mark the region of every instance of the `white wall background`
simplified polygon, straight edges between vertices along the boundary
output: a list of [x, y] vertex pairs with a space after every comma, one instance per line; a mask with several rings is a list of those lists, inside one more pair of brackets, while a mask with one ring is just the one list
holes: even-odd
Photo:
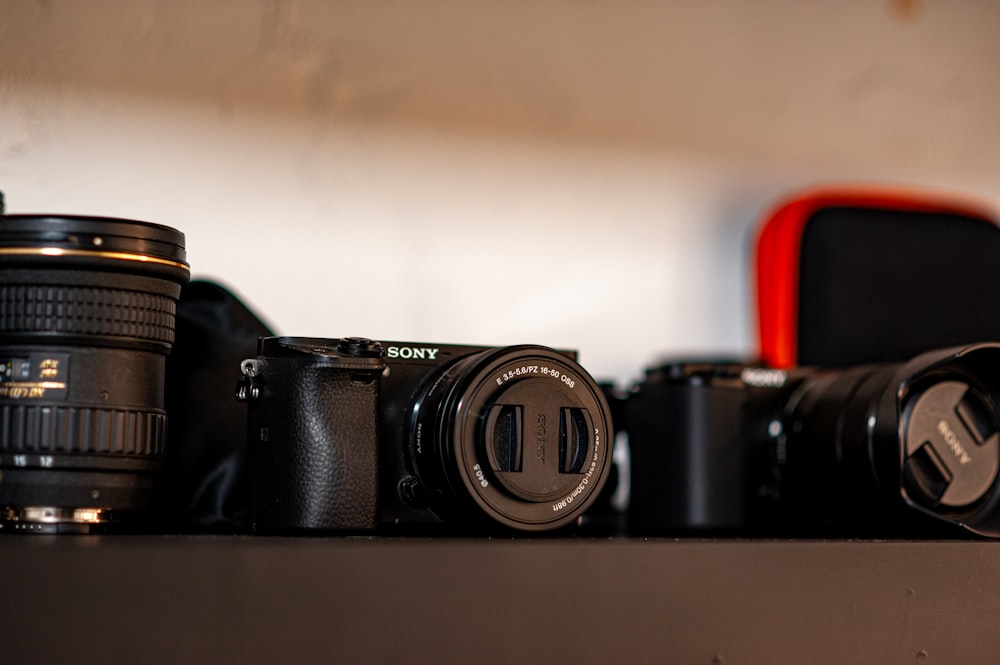
[[755, 224], [778, 197], [815, 184], [844, 181], [914, 185], [979, 197], [992, 206], [1000, 197], [1000, 4], [991, 0], [700, 0], [696, 2], [461, 0], [327, 2], [320, 0], [0, 0], [0, 184], [11, 212], [55, 212], [120, 216], [168, 224], [185, 231], [193, 273], [229, 283], [284, 334], [499, 344], [529, 342], [580, 349], [583, 364], [600, 377], [630, 378], [657, 355], [751, 351], [755, 343], [749, 297], [748, 242]]

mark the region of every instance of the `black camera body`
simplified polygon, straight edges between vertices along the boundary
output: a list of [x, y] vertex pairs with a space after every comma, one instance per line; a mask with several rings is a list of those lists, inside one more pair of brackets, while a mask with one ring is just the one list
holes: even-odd
[[576, 354], [533, 345], [496, 347], [377, 341], [360, 338], [333, 339], [270, 337], [260, 339], [258, 357], [244, 362], [240, 397], [248, 402], [248, 447], [252, 528], [258, 532], [366, 531], [438, 524], [461, 530], [498, 527], [527, 531], [551, 530], [576, 522], [600, 492], [610, 470], [612, 426], [607, 403], [597, 384], [575, 361]]
[[653, 368], [625, 399], [624, 427], [628, 431], [632, 473], [629, 526], [635, 533], [702, 532], [820, 536], [843, 535], [886, 536], [936, 533], [944, 523], [982, 535], [1000, 537], [1000, 481], [1000, 344], [986, 343], [927, 352], [907, 362], [831, 370], [800, 368], [781, 370], [736, 363], [669, 363]]

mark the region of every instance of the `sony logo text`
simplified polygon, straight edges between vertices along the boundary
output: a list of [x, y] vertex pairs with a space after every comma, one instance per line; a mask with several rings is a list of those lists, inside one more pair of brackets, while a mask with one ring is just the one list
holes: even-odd
[[394, 359], [406, 359], [435, 360], [440, 350], [439, 348], [396, 346], [389, 346], [386, 350], [386, 357]]

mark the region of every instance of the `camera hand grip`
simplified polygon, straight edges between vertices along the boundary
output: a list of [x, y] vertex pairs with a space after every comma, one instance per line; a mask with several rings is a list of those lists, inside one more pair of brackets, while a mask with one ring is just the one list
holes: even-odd
[[269, 359], [262, 363], [254, 385], [262, 394], [282, 395], [283, 399], [253, 399], [249, 404], [248, 450], [250, 457], [252, 526], [257, 532], [311, 530], [349, 531], [374, 529], [377, 521], [378, 471], [377, 436], [378, 370], [354, 371], [299, 362], [293, 359]]

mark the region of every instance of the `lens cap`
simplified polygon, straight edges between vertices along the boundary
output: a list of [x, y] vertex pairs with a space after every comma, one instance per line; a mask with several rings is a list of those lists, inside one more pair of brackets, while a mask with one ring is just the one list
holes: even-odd
[[996, 481], [1000, 463], [1000, 423], [996, 410], [986, 397], [966, 382], [958, 380], [946, 380], [931, 385], [910, 402], [905, 413], [905, 456], [903, 472], [907, 490], [913, 499], [929, 507], [960, 508], [972, 505], [987, 496]]
[[483, 433], [483, 442], [491, 467], [499, 483], [511, 493], [528, 501], [543, 501], [557, 498], [573, 490], [586, 472], [585, 462], [593, 445], [593, 426], [590, 413], [568, 389], [540, 377], [524, 379], [505, 390], [489, 408]]

